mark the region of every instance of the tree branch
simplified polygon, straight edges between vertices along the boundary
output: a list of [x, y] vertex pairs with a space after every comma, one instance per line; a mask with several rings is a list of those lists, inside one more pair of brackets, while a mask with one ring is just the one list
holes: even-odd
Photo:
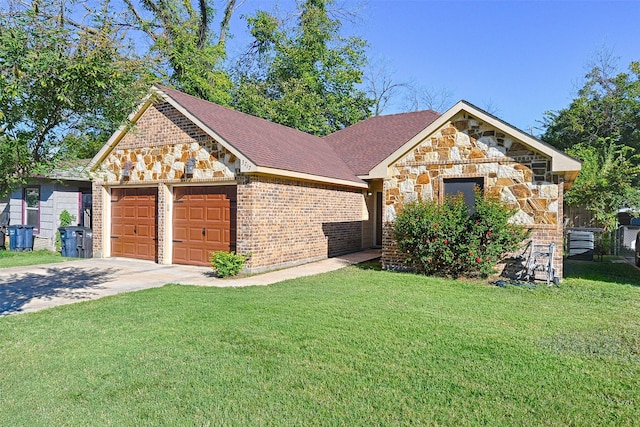
[[220, 26], [220, 32], [219, 37], [218, 44], [221, 45], [225, 43], [228, 29], [231, 18], [235, 11], [245, 3], [245, 0], [241, 0], [236, 7], [237, 0], [228, 0], [222, 20]]

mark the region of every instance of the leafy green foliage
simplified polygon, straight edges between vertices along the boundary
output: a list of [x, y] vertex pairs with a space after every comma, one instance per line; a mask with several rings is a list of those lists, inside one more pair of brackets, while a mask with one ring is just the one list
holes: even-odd
[[582, 205], [591, 211], [597, 223], [607, 231], [615, 230], [617, 223], [617, 210], [623, 207], [640, 208], [640, 193], [635, 185], [640, 175], [640, 156], [634, 153], [634, 149], [628, 146], [618, 144], [608, 139], [600, 138], [592, 145], [578, 144], [568, 150], [569, 153], [583, 161], [582, 169], [571, 189], [566, 193], [564, 201], [569, 205], [576, 206]]
[[508, 223], [514, 212], [499, 201], [486, 198], [476, 193], [475, 213], [471, 214], [462, 196], [446, 197], [442, 204], [432, 200], [414, 202], [406, 205], [395, 220], [394, 234], [399, 250], [407, 255], [407, 262], [410, 266], [427, 275], [452, 276], [486, 276], [494, 272], [496, 264], [507, 254], [516, 250], [518, 246], [528, 235], [528, 230], [521, 226]]
[[341, 23], [329, 17], [326, 6], [333, 1], [321, 0], [307, 0], [301, 4], [297, 26], [289, 32], [274, 15], [261, 11], [247, 20], [254, 40], [251, 52], [246, 56], [247, 60], [237, 71], [237, 88], [232, 105], [239, 110], [316, 135], [325, 135], [357, 122], [369, 116], [372, 102], [357, 86], [361, 83], [365, 58], [364, 54], [365, 42], [357, 37], [344, 38], [339, 35]]
[[[72, 224], [76, 220], [75, 216], [71, 214], [65, 209], [60, 213], [59, 218], [59, 227], [66, 227]], [[57, 250], [61, 250], [62, 245], [60, 232], [56, 230], [56, 238], [55, 245]]]
[[120, 44], [111, 22], [107, 19], [96, 22], [96, 27], [89, 31], [70, 29], [48, 15], [45, 10], [35, 11], [29, 10], [0, 15], [0, 196], [22, 184], [31, 174], [47, 172], [58, 158], [93, 155], [114, 128], [125, 120], [148, 86], [142, 62], [135, 59], [135, 55]]
[[218, 251], [211, 253], [210, 259], [212, 268], [218, 277], [222, 278], [237, 275], [243, 268], [246, 256], [232, 252], [222, 251]]
[[[129, 18], [134, 20], [134, 25], [149, 36], [150, 53], [155, 55], [159, 62], [153, 64], [155, 73], [159, 75], [164, 82], [194, 96], [223, 105], [230, 105], [232, 84], [229, 74], [223, 66], [226, 55], [225, 43], [222, 35], [217, 39], [210, 27], [214, 12], [212, 5], [213, 1], [200, 0], [196, 2], [172, 0], [143, 0], [139, 2], [140, 11], [134, 1], [125, 1], [130, 12]], [[225, 32], [234, 9], [235, 0], [230, 0], [224, 14], [221, 25], [221, 33]], [[143, 14], [143, 10], [150, 13], [149, 17]]]
[[629, 67], [629, 72], [615, 74], [613, 63], [605, 58], [602, 63], [594, 67], [586, 77], [585, 85], [579, 90], [578, 95], [571, 103], [569, 107], [556, 112], [546, 112], [544, 120], [545, 132], [541, 139], [561, 149], [567, 149], [579, 144], [586, 145], [598, 144], [599, 139], [608, 138], [640, 151], [640, 62], [632, 62]]

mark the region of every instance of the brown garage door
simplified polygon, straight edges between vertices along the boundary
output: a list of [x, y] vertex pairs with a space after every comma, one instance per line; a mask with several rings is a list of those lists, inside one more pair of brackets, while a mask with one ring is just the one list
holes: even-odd
[[157, 261], [157, 222], [156, 218], [157, 206], [157, 188], [118, 188], [111, 191], [111, 250], [112, 256], [118, 256]]
[[173, 227], [173, 263], [182, 264], [210, 266], [209, 256], [210, 252], [219, 250], [234, 251], [236, 240], [236, 186], [209, 186], [205, 187], [174, 187]]

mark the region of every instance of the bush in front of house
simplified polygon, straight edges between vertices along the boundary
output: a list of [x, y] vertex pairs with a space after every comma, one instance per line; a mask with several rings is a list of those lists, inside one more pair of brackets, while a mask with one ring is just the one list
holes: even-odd
[[523, 226], [507, 223], [516, 211], [499, 201], [487, 198], [477, 192], [475, 202], [475, 212], [471, 213], [462, 196], [446, 197], [442, 203], [435, 201], [420, 201], [407, 204], [397, 216], [394, 226], [394, 236], [401, 252], [407, 254], [406, 261], [415, 271], [429, 275], [456, 277], [485, 277], [495, 272], [496, 265], [509, 254], [517, 250], [521, 242], [529, 236], [530, 231]]
[[237, 275], [242, 270], [245, 261], [247, 257], [243, 255], [225, 251], [217, 251], [211, 253], [210, 260], [212, 269], [213, 269], [217, 277], [223, 278]]

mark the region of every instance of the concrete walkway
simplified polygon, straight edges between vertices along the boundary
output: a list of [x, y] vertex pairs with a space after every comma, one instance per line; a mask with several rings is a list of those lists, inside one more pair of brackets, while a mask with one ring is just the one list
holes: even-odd
[[159, 265], [153, 262], [122, 258], [88, 259], [71, 261], [62, 263], [0, 269], [0, 316], [4, 315], [35, 311], [60, 305], [122, 293], [157, 287], [170, 283], [191, 285], [226, 287], [263, 286], [282, 281], [336, 270], [348, 265], [360, 263], [380, 257], [380, 250], [368, 250], [294, 267], [238, 279], [219, 279], [214, 277], [210, 268], [178, 265]]

